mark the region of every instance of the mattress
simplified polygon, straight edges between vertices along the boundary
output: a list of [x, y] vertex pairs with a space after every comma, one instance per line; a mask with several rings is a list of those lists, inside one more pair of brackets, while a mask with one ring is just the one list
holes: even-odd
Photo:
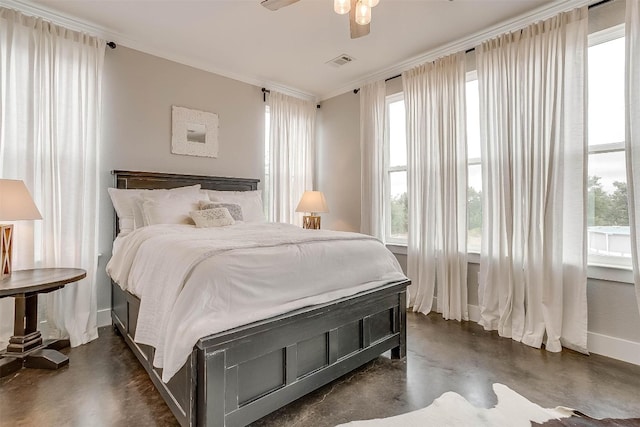
[[168, 381], [186, 361], [194, 346], [200, 338], [311, 305], [320, 304], [368, 290], [389, 282], [406, 279], [394, 255], [378, 240], [362, 234], [321, 230], [305, 230], [289, 224], [273, 223], [239, 223], [229, 227], [202, 228], [186, 225], [156, 225], [140, 228], [114, 242], [114, 253], [107, 267], [108, 274], [119, 286], [139, 297], [141, 301], [134, 341], [156, 348], [153, 365], [162, 369], [163, 381]]

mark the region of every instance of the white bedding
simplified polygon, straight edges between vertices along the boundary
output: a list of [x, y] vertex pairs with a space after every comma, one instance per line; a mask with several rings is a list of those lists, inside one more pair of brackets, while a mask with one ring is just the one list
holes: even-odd
[[362, 234], [319, 230], [304, 230], [288, 224], [268, 223], [244, 223], [231, 226], [204, 229], [186, 225], [156, 225], [138, 229], [114, 242], [114, 253], [107, 267], [108, 274], [123, 288], [140, 297], [141, 302], [135, 337], [136, 342], [156, 347], [154, 366], [163, 368], [163, 381], [168, 381], [186, 361], [199, 338], [310, 305], [319, 304], [370, 289], [387, 282], [406, 278], [396, 259], [378, 240]]

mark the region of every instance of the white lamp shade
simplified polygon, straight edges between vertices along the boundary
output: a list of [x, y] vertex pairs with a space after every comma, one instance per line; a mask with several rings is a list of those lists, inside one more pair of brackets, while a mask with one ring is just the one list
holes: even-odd
[[305, 191], [296, 209], [296, 212], [324, 213], [329, 212], [326, 202], [325, 198], [322, 192], [318, 191]]
[[361, 0], [363, 4], [367, 5], [368, 7], [372, 8], [378, 5], [379, 1], [380, 0]]
[[362, 2], [360, 1], [356, 4], [356, 8], [355, 19], [356, 23], [360, 25], [368, 25], [371, 21], [371, 8]]
[[32, 220], [43, 219], [33, 200], [28, 190], [23, 181], [19, 180], [0, 179], [0, 221]]
[[349, 12], [351, 8], [351, 0], [334, 0], [334, 11], [338, 14], [345, 14]]

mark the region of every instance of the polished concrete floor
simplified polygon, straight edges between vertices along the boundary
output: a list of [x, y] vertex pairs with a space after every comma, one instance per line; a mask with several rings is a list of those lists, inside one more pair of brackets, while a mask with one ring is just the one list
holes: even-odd
[[[490, 385], [497, 382], [504, 384], [543, 407], [568, 406], [598, 418], [623, 418], [640, 417], [640, 367], [595, 355], [589, 357], [570, 351], [554, 354], [528, 347], [485, 331], [475, 323], [446, 321], [436, 314], [427, 316], [408, 314], [408, 358], [404, 361], [391, 360], [383, 356], [338, 380], [256, 422], [255, 426], [331, 426], [352, 420], [392, 416], [425, 407], [446, 391], [455, 391], [477, 406], [492, 407], [496, 402]], [[18, 373], [0, 380], [0, 426], [173, 426], [177, 423], [133, 355], [111, 328], [102, 328], [99, 339], [84, 346], [64, 351], [70, 358], [70, 365], [58, 371], [24, 369]]]

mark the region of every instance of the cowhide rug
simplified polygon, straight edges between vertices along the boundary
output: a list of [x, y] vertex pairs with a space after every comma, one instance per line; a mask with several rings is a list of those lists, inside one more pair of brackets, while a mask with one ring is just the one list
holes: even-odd
[[533, 403], [504, 385], [497, 383], [492, 386], [498, 400], [495, 407], [488, 409], [475, 407], [459, 394], [452, 392], [446, 392], [427, 407], [416, 411], [388, 418], [358, 421], [343, 424], [337, 427], [453, 427], [463, 426], [486, 427], [528, 427], [533, 425], [552, 426], [574, 426], [578, 427], [591, 426], [640, 426], [640, 418], [632, 419], [611, 419], [597, 420], [572, 409], [564, 407], [557, 407], [553, 409], [545, 408]]

